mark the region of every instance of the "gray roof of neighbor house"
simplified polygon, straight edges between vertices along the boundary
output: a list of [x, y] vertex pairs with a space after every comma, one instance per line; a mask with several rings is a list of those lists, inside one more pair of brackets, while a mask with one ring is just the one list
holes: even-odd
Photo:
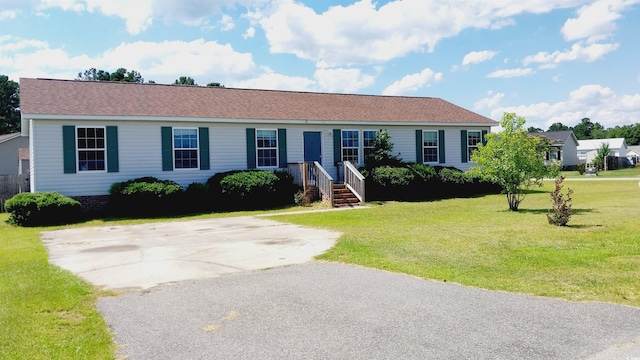
[[[569, 130], [570, 131], [552, 131], [548, 132], [530, 133], [530, 135], [542, 136], [545, 137], [553, 142], [557, 143], [562, 144], [566, 143], [569, 138], [573, 135], [574, 137], [573, 132]], [[578, 143], [576, 138], [576, 144]]]
[[12, 139], [17, 138], [21, 136], [21, 133], [19, 132], [15, 133], [13, 133], [0, 135], [0, 143], [11, 140]]
[[420, 123], [437, 124], [472, 124], [494, 126], [499, 124], [493, 120], [438, 98], [341, 94], [229, 88], [112, 82], [96, 82], [68, 80], [36, 79], [22, 78], [20, 82], [21, 100], [21, 110], [24, 116], [44, 118], [48, 115], [78, 117], [86, 116], [107, 117], [176, 118], [254, 120], [275, 120], [314, 122]]

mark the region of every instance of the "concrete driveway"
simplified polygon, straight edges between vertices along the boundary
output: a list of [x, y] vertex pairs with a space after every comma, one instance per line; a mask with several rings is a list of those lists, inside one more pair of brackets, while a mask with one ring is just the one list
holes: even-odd
[[217, 219], [141, 224], [69, 229], [43, 232], [41, 237], [49, 253], [49, 261], [80, 276], [96, 286], [108, 289], [147, 289], [158, 285], [186, 280], [208, 278], [228, 273], [269, 268], [306, 262], [331, 248], [335, 243], [340, 234], [335, 232], [298, 226], [255, 217], [234, 217]]

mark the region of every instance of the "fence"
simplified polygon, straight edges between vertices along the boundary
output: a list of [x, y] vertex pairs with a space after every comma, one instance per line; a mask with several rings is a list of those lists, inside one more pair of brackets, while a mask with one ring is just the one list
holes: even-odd
[[4, 205], [6, 200], [21, 192], [29, 192], [30, 188], [29, 179], [27, 175], [4, 175], [0, 177], [0, 213], [5, 211]]

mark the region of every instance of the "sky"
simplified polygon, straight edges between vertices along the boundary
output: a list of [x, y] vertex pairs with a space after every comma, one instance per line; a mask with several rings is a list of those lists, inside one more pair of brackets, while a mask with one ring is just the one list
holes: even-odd
[[200, 86], [215, 81], [227, 87], [404, 96], [437, 97], [496, 120], [506, 112], [513, 112], [528, 119], [526, 125], [546, 129], [556, 121], [573, 127], [585, 116], [607, 128], [640, 123], [640, 0], [541, 0], [523, 1], [501, 0], [344, 0], [0, 0], [0, 73], [17, 82], [21, 77], [34, 78], [74, 79], [84, 70], [94, 68], [112, 72], [121, 67], [140, 72], [146, 82], [172, 83], [181, 76], [191, 76]]

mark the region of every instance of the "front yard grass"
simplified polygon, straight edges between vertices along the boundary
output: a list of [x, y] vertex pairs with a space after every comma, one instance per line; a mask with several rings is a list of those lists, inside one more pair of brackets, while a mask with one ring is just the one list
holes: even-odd
[[[640, 238], [638, 227], [640, 208], [640, 189], [637, 181], [567, 181], [564, 186], [574, 188], [573, 207], [576, 213], [566, 228], [548, 225], [546, 219], [553, 181], [546, 181], [544, 187], [529, 194], [517, 213], [510, 212], [504, 195], [493, 195], [468, 199], [456, 199], [428, 202], [402, 202], [370, 203], [371, 208], [352, 211], [335, 211], [273, 216], [276, 220], [336, 230], [343, 233], [337, 245], [319, 259], [349, 263], [483, 288], [585, 301], [604, 301], [640, 307]], [[0, 214], [0, 359], [115, 359], [115, 347], [107, 325], [96, 309], [96, 302], [101, 292], [70, 273], [48, 263], [46, 251], [39, 237], [39, 232], [55, 228], [21, 228], [5, 224], [8, 214]], [[268, 211], [216, 214], [166, 219], [96, 220], [74, 226], [92, 226], [195, 219], [282, 212], [310, 208], [294, 208]]]
[[[640, 166], [636, 167], [632, 167], [620, 169], [611, 170], [603, 171], [599, 171], [596, 178], [624, 178], [638, 178], [640, 181]], [[578, 171], [563, 171], [562, 174], [567, 178], [592, 178], [594, 176], [580, 175]]]
[[548, 225], [545, 215], [550, 207], [550, 195], [554, 182], [546, 181], [544, 187], [528, 195], [519, 212], [510, 212], [504, 195], [493, 195], [468, 199], [455, 199], [431, 202], [370, 204], [373, 208], [364, 210], [277, 216], [278, 220], [336, 230], [344, 233], [335, 247], [318, 259], [342, 262], [409, 274], [425, 278], [496, 290], [562, 298], [581, 301], [604, 301], [640, 307], [640, 233], [639, 229], [640, 191], [637, 181], [613, 181], [565, 182], [565, 186], [574, 189], [573, 206], [575, 213], [567, 228]]

